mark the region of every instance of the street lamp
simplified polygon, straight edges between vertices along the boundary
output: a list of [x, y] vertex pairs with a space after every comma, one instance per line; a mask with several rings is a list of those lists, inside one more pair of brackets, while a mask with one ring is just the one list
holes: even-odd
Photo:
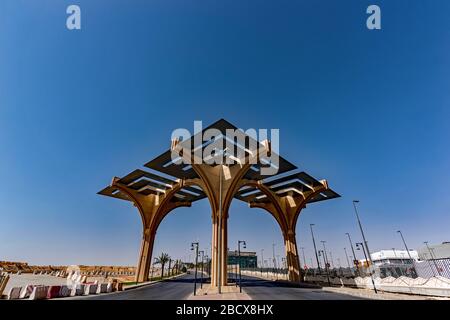
[[312, 227], [316, 224], [310, 224], [311, 233], [313, 242], [314, 250], [315, 254], [318, 267], [319, 275], [321, 271], [320, 268], [320, 264], [318, 254], [316, 247], [315, 239], [314, 236], [313, 229]]
[[196, 290], [197, 272], [198, 254], [199, 242], [195, 242], [191, 243], [191, 250], [195, 250], [195, 270], [194, 287], [194, 297], [196, 294]]
[[325, 243], [327, 242], [322, 240], [321, 242], [323, 245], [324, 250], [323, 251], [325, 256], [326, 266], [329, 267], [329, 263], [326, 251]]
[[414, 262], [410, 254], [410, 252], [405, 240], [401, 231], [399, 230], [396, 232], [399, 233], [401, 237], [406, 250], [411, 263], [413, 266], [412, 270], [413, 270], [415, 276], [417, 276], [417, 274], [414, 264]]
[[331, 286], [331, 284], [329, 276], [327, 264], [324, 252], [323, 250], [319, 250], [318, 254], [320, 257], [321, 253], [324, 261], [325, 269], [327, 277], [328, 285]]
[[[438, 268], [435, 260], [431, 250], [428, 244], [428, 241], [425, 241], [424, 243], [426, 246], [429, 252], [434, 265], [439, 275], [441, 276], [440, 270]], [[434, 271], [433, 272], [435, 275]]]
[[362, 226], [357, 209], [356, 203], [359, 203], [359, 200], [353, 200], [353, 204], [355, 211], [355, 212], [359, 226], [361, 232], [365, 247], [366, 250], [368, 255], [368, 258], [372, 265], [372, 261], [369, 248], [368, 245], [368, 243], [365, 237]]
[[262, 276], [264, 265], [264, 257], [263, 252], [264, 254], [264, 249], [261, 249], [261, 264], [260, 262], [261, 268], [261, 274]]
[[243, 244], [243, 248], [246, 249], [246, 242], [244, 241], [238, 240], [238, 254], [239, 272], [239, 282], [240, 292], [242, 292], [242, 287], [241, 280], [242, 282], [241, 271], [241, 264], [240, 247], [241, 243]]
[[347, 252], [345, 247], [344, 246], [344, 250], [347, 262], [349, 268], [351, 268], [349, 261]]
[[300, 248], [302, 251], [303, 260], [304, 264], [304, 269], [306, 266], [306, 260], [304, 250], [305, 248], [304, 247], [300, 247]]
[[353, 265], [357, 266], [356, 267], [356, 271], [358, 271], [358, 266], [355, 253], [352, 241], [349, 233], [346, 233], [346, 234], [348, 237], [350, 244], [353, 255]]
[[[366, 262], [368, 265], [369, 268], [369, 262], [367, 258], [366, 251], [365, 251], [363, 243], [356, 243], [357, 250], [360, 250], [360, 246], [362, 248], [366, 261]], [[373, 286], [375, 293], [377, 293], [377, 291], [370, 269], [369, 270], [369, 275], [370, 275]]]
[[154, 266], [156, 263], [157, 259], [155, 256], [154, 261], [152, 265], [152, 270], [150, 280], [150, 282], [153, 278]]
[[201, 253], [201, 277], [200, 286], [202, 290], [203, 276], [203, 267], [204, 255], [204, 251], [202, 250], [198, 252], [199, 256]]

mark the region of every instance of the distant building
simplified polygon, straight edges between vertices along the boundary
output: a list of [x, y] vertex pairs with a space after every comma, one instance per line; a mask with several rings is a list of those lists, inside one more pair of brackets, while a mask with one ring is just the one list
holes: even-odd
[[[382, 250], [375, 252], [371, 253], [372, 261], [374, 265], [376, 274], [382, 278], [390, 276], [395, 277], [405, 276], [409, 276], [414, 277], [414, 261], [417, 261], [419, 257], [418, 252], [414, 250], [410, 250], [409, 253], [405, 250], [389, 249], [391, 250]], [[361, 260], [361, 265], [366, 266], [365, 260]]]
[[429, 244], [428, 247], [426, 246], [419, 248], [418, 253], [421, 260], [438, 259], [446, 259], [450, 258], [450, 242], [444, 242], [441, 244]]
[[[405, 250], [389, 249], [391, 250], [382, 250], [375, 252], [371, 253], [371, 257], [373, 262], [375, 266], [379, 265], [388, 264], [400, 264], [398, 265], [407, 264], [413, 265], [413, 261], [417, 261], [419, 258], [418, 252], [415, 250], [409, 250], [409, 256], [407, 251]], [[411, 256], [411, 259], [408, 257]]]
[[[245, 252], [241, 251], [240, 254], [240, 266], [243, 268], [256, 268], [257, 266], [257, 259], [256, 252]], [[237, 265], [239, 264], [239, 260], [238, 251], [228, 251], [228, 265]]]

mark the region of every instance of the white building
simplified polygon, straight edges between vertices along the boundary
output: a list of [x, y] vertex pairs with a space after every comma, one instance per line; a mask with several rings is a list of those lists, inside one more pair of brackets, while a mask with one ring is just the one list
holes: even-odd
[[410, 255], [412, 260], [418, 261], [419, 257], [417, 250], [409, 250], [409, 256], [407, 250], [389, 249], [391, 250], [382, 250], [375, 252], [371, 253], [371, 257], [373, 262], [376, 266], [380, 265], [393, 264], [399, 265], [406, 264], [413, 264], [409, 257]]

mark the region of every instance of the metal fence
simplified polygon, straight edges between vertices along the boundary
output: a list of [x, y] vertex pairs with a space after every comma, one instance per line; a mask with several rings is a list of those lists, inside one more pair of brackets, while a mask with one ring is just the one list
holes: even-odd
[[450, 258], [445, 259], [433, 259], [425, 260], [414, 262], [414, 265], [418, 275], [420, 277], [428, 279], [434, 276], [441, 276], [450, 279]]

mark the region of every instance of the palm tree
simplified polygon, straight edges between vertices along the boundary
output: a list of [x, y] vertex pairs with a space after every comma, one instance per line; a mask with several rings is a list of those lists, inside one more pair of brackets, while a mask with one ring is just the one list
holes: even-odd
[[164, 267], [166, 263], [170, 260], [170, 256], [166, 253], [161, 253], [161, 255], [156, 259], [156, 263], [162, 264], [161, 265], [161, 278], [165, 277], [164, 276]]

